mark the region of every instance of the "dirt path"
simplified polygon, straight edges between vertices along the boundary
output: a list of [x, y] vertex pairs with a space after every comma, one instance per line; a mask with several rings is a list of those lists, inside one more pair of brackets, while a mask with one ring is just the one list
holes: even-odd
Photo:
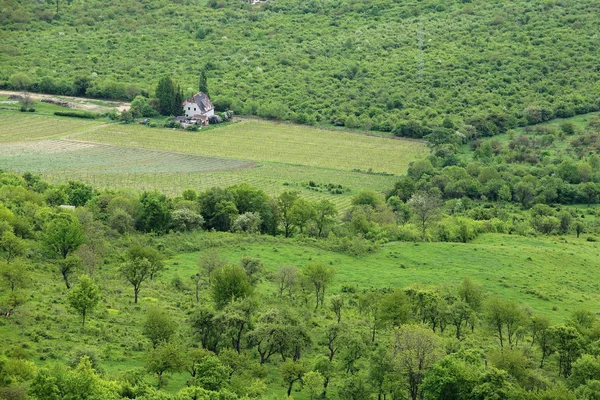
[[[94, 99], [69, 96], [64, 96], [43, 94], [27, 92], [28, 95], [35, 100], [50, 99], [52, 98], [64, 100], [74, 104], [76, 110], [77, 109], [95, 112], [105, 112], [113, 110], [116, 110], [120, 112], [129, 110], [130, 106], [130, 103], [122, 102], [116, 102]], [[24, 92], [0, 90], [0, 95], [10, 96], [11, 95], [22, 95]]]

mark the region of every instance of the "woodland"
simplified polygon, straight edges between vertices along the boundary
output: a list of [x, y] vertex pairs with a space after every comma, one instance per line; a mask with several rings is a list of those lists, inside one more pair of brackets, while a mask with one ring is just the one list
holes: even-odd
[[484, 135], [493, 135], [516, 127], [598, 110], [598, 38], [596, 26], [597, 2], [591, 0], [573, 1], [544, 0], [500, 2], [469, 0], [404, 2], [388, 0], [364, 1], [318, 1], [282, 0], [251, 6], [240, 0], [183, 1], [137, 0], [106, 2], [95, 0], [18, 1], [2, 0], [0, 4], [0, 88], [113, 99], [133, 99], [140, 94], [153, 98], [158, 78], [169, 74], [187, 97], [196, 91], [201, 71], [205, 70], [213, 101], [218, 111], [233, 110], [236, 114], [322, 125], [336, 125], [354, 129], [377, 130], [404, 136], [423, 137], [430, 128], [442, 126], [445, 117], [468, 132], [472, 127]]

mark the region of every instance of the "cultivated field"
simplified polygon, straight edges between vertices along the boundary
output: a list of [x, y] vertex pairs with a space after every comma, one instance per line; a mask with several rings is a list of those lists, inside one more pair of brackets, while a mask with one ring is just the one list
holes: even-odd
[[199, 132], [177, 132], [146, 128], [138, 125], [109, 125], [96, 131], [74, 136], [74, 140], [92, 141], [116, 145], [184, 152], [201, 155], [243, 159], [257, 161], [304, 165], [330, 169], [371, 171], [379, 173], [401, 174], [405, 171], [411, 161], [426, 154], [423, 144], [417, 141], [399, 140], [340, 132], [323, 130], [302, 126], [281, 124], [270, 122], [245, 121]]
[[28, 113], [24, 113], [0, 111], [0, 143], [4, 143], [28, 141], [59, 137], [65, 135], [84, 132], [90, 129], [95, 129], [105, 124], [104, 122], [82, 119], [52, 117]]
[[0, 165], [9, 165], [14, 169], [44, 174], [49, 173], [81, 174], [87, 172], [94, 174], [127, 174], [194, 173], [236, 169], [253, 167], [256, 163], [230, 159], [222, 159], [162, 151], [119, 147], [107, 145], [50, 139], [27, 142], [21, 142], [5, 144], [0, 149]]
[[75, 179], [86, 181], [98, 188], [115, 189], [160, 190], [172, 196], [178, 195], [187, 188], [202, 190], [215, 186], [224, 187], [245, 182], [262, 189], [271, 195], [276, 195], [287, 189], [299, 190], [304, 197], [314, 199], [329, 198], [340, 210], [349, 207], [351, 196], [360, 190], [385, 191], [393, 185], [397, 175], [403, 173], [411, 161], [426, 154], [426, 149], [421, 142], [385, 138], [316, 129], [308, 127], [249, 121], [220, 126], [198, 132], [188, 132], [96, 121], [0, 111], [0, 142], [7, 143], [0, 148], [0, 168], [21, 173], [28, 171], [42, 174], [51, 182], [64, 182]]

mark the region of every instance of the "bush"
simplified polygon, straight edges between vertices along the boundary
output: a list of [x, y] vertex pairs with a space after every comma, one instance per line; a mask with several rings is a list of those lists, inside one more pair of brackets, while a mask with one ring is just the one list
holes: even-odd
[[182, 125], [179, 123], [175, 121], [168, 121], [168, 122], [164, 124], [165, 129], [166, 128], [169, 128], [182, 129]]
[[95, 119], [100, 115], [95, 113], [86, 111], [58, 111], [53, 113], [55, 114], [53, 115], [60, 116], [87, 119]]

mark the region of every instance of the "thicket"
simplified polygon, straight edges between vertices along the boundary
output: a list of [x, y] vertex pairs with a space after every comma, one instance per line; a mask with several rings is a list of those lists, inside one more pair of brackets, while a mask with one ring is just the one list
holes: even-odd
[[401, 136], [422, 137], [438, 126], [457, 129], [467, 136], [472, 130], [483, 136], [494, 135], [516, 127], [598, 110], [598, 62], [592, 55], [598, 52], [595, 24], [599, 6], [592, 0], [565, 2], [544, 0], [501, 2], [476, 1], [440, 1], [398, 2], [390, 0], [364, 1], [319, 1], [281, 0], [254, 7], [238, 0], [166, 3], [158, 0], [111, 3], [94, 1], [64, 3], [57, 15], [53, 2], [25, 2], [2, 0], [0, 23], [3, 34], [0, 63], [0, 87], [41, 92], [130, 100], [140, 94], [153, 98], [157, 80], [168, 73], [187, 95], [197, 92], [199, 76], [204, 72], [217, 110], [310, 124], [327, 124], [392, 132]]

